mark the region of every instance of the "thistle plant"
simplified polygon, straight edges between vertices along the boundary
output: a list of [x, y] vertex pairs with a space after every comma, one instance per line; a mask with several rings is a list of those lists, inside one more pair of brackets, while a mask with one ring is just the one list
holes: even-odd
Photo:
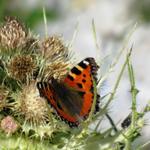
[[[42, 40], [31, 33], [29, 29], [28, 29], [15, 18], [7, 18], [4, 24], [0, 26], [0, 149], [6, 150], [7, 149], [16, 149], [45, 150], [51, 149], [54, 150], [70, 150], [72, 149], [77, 150], [81, 149], [86, 150], [90, 149], [97, 150], [132, 150], [134, 141], [140, 136], [140, 133], [145, 124], [144, 117], [145, 114], [150, 111], [150, 106], [148, 103], [143, 112], [138, 112], [136, 106], [136, 97], [138, 93], [134, 72], [131, 61], [132, 48], [127, 51], [124, 63], [117, 78], [113, 89], [110, 95], [106, 96], [100, 100], [100, 111], [95, 114], [94, 110], [96, 103], [97, 92], [102, 82], [106, 76], [101, 77], [98, 84], [93, 81], [94, 89], [94, 100], [92, 108], [88, 118], [84, 121], [82, 121], [79, 127], [70, 128], [66, 123], [61, 120], [59, 116], [53, 115], [55, 110], [48, 105], [46, 100], [40, 96], [37, 86], [37, 82], [42, 80], [47, 81], [52, 77], [58, 80], [62, 80], [73, 66], [70, 59], [70, 52], [69, 47], [67, 47], [59, 36], [55, 35], [49, 36]], [[132, 106], [131, 113], [127, 117], [122, 124], [122, 128], [118, 128], [107, 111], [110, 103], [113, 102], [114, 95], [116, 94], [122, 76], [125, 71], [125, 68], [128, 68], [129, 80], [131, 86]], [[104, 130], [97, 130], [103, 120], [106, 115], [110, 122], [111, 126]], [[105, 105], [101, 107], [101, 103], [105, 99]], [[89, 128], [92, 123], [96, 124], [93, 128]], [[121, 52], [116, 58], [118, 63]], [[143, 150], [144, 145], [136, 149]], [[111, 65], [110, 70], [113, 68], [116, 62]], [[124, 53], [125, 47], [120, 51]]]

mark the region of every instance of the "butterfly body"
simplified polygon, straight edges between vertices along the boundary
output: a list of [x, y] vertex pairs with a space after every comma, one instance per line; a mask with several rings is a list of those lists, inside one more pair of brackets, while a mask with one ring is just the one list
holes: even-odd
[[[38, 82], [37, 85], [38, 88], [41, 96], [47, 99], [48, 103], [54, 108], [59, 116], [64, 120], [69, 123], [70, 126], [77, 126], [80, 122], [80, 121], [86, 119], [91, 109], [93, 103], [94, 95], [94, 90], [93, 79], [96, 83], [96, 76], [98, 68], [97, 64], [93, 58], [86, 58], [77, 65], [71, 69], [67, 76], [66, 77], [63, 81], [57, 81], [57, 80], [53, 78], [48, 82]], [[98, 108], [98, 97], [97, 99], [97, 103], [95, 107], [97, 110]]]

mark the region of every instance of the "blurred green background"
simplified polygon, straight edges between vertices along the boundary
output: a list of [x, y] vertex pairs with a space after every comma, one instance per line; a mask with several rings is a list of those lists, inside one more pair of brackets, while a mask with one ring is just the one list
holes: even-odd
[[[93, 2], [89, 0], [85, 1], [86, 0], [69, 0], [71, 1], [66, 0], [62, 0], [62, 2], [59, 0], [43, 0], [45, 1], [39, 0], [34, 0], [28, 1], [30, 0], [25, 1], [21, 0], [0, 0], [0, 20], [2, 23], [4, 16], [15, 16], [19, 18], [26, 23], [28, 27], [33, 28], [35, 28], [38, 23], [42, 23], [40, 22], [43, 21], [43, 12], [42, 8], [45, 7], [48, 21], [55, 21], [60, 18], [65, 16], [63, 15], [71, 12], [69, 11], [73, 11], [73, 9], [77, 9], [82, 11], [82, 9], [88, 9], [88, 5], [89, 6], [97, 1], [93, 0]], [[148, 23], [150, 22], [150, 1], [148, 0], [131, 0], [131, 3], [130, 1], [129, 6], [128, 13], [133, 16], [141, 19], [143, 22]], [[62, 12], [62, 9], [65, 9], [66, 8], [66, 9], [66, 11]], [[71, 6], [70, 10], [66, 7], [69, 7]], [[68, 5], [65, 7], [64, 5]]]
[[33, 1], [34, 2], [19, 0], [0, 0], [0, 21], [3, 22], [4, 16], [14, 16], [18, 18], [25, 23], [28, 27], [33, 29], [37, 26], [36, 25], [42, 21], [43, 21], [43, 7], [45, 7], [47, 16], [47, 19], [50, 21], [54, 21], [54, 20], [59, 18], [60, 14], [59, 11], [56, 10], [55, 6], [50, 7], [46, 5], [46, 1], [45, 3], [41, 1]]

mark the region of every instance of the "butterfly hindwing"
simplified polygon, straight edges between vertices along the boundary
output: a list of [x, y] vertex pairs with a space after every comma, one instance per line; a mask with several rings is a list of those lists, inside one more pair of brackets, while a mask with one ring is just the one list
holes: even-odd
[[80, 111], [82, 108], [83, 103], [82, 98], [74, 88], [71, 88], [63, 82], [59, 82], [55, 79], [52, 79], [51, 82], [52, 89], [54, 89], [55, 95], [54, 93], [57, 102], [59, 102], [59, 103], [64, 109], [64, 111], [74, 117], [80, 115]]
[[78, 124], [78, 120], [80, 119], [80, 111], [82, 107], [83, 103], [82, 98], [78, 93], [77, 91], [60, 82], [59, 83], [56, 79], [52, 79], [51, 82], [52, 83], [42, 82], [38, 82], [37, 86], [40, 92], [41, 97], [44, 97], [53, 108], [55, 108], [56, 111], [59, 116], [64, 120], [71, 124], [75, 126]]

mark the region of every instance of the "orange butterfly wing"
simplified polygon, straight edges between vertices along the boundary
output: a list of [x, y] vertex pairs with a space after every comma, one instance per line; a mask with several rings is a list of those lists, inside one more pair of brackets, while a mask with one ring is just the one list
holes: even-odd
[[68, 113], [65, 112], [59, 103], [57, 103], [58, 101], [55, 95], [57, 94], [51, 86], [52, 85], [46, 82], [38, 82], [37, 85], [38, 88], [40, 93], [40, 96], [43, 97], [48, 100], [48, 101], [52, 107], [54, 107], [58, 115], [60, 116], [62, 120], [67, 121], [69, 122], [67, 123], [75, 123], [77, 122], [77, 118], [76, 118], [72, 116]]
[[64, 82], [71, 87], [75, 88], [76, 89], [79, 91], [83, 92], [83, 106], [80, 112], [80, 116], [84, 117], [88, 115], [91, 109], [92, 104], [93, 102], [94, 94], [93, 79], [96, 80], [96, 75], [98, 67], [94, 59], [92, 58], [86, 58], [86, 59], [82, 61], [76, 66], [72, 69], [71, 70], [68, 75], [65, 79]]
[[[62, 107], [64, 106], [58, 102], [64, 102], [61, 100], [66, 99], [57, 96], [58, 95], [57, 91], [58, 93], [57, 85], [56, 88], [53, 88], [53, 83], [39, 82], [37, 85], [41, 96], [46, 98], [51, 105], [52, 106], [53, 106], [60, 117], [64, 120], [68, 122], [70, 126], [77, 126], [79, 123], [79, 117], [82, 118], [86, 118], [88, 115], [91, 109], [93, 101], [94, 95], [93, 78], [96, 82], [96, 76], [98, 68], [98, 67], [94, 59], [92, 58], [86, 58], [86, 59], [82, 61], [77, 65], [71, 69], [71, 70], [63, 82], [65, 86], [62, 88], [62, 92], [63, 90], [63, 88], [70, 87], [70, 88], [75, 89], [76, 93], [72, 92], [72, 94], [69, 92], [72, 90], [68, 90], [68, 92], [66, 92], [72, 99], [72, 104], [74, 101], [74, 106], [72, 109], [73, 112], [74, 110], [74, 108], [77, 103], [75, 102], [77, 101], [81, 101], [82, 105], [82, 107], [79, 107], [80, 111], [79, 113], [75, 113], [78, 115], [71, 115], [71, 113], [67, 112], [65, 108], [68, 108], [69, 110], [69, 106]], [[98, 104], [97, 102], [96, 108], [98, 108]], [[76, 94], [81, 96], [80, 97], [76, 96]]]

